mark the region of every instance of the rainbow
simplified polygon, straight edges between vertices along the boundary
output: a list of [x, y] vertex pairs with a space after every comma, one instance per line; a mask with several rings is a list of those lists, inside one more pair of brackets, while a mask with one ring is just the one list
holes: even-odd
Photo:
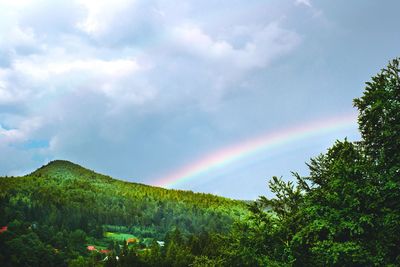
[[245, 141], [235, 144], [226, 147], [215, 151], [193, 162], [174, 171], [167, 176], [156, 179], [154, 185], [162, 187], [170, 188], [181, 182], [187, 181], [199, 175], [227, 165], [233, 162], [260, 152], [295, 141], [327, 133], [356, 125], [356, 114], [352, 113], [325, 119], [319, 120], [296, 126], [282, 129], [277, 131], [267, 133]]

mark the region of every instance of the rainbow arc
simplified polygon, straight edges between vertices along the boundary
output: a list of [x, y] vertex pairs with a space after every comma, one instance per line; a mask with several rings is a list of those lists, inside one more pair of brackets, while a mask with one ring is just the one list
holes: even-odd
[[252, 155], [275, 147], [282, 146], [288, 143], [324, 134], [356, 125], [357, 117], [355, 113], [348, 114], [319, 120], [266, 133], [257, 137], [240, 142], [215, 151], [187, 165], [177, 169], [165, 176], [155, 180], [154, 185], [169, 188], [174, 186], [179, 183], [192, 179], [200, 175], [228, 165], [236, 161]]

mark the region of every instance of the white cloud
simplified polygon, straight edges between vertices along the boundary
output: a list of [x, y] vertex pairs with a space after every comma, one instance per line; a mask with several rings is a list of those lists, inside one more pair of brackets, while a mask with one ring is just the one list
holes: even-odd
[[3, 103], [3, 105], [16, 104], [21, 101], [29, 100], [29, 88], [20, 88], [19, 82], [15, 78], [15, 74], [13, 70], [9, 69], [4, 69], [0, 68], [0, 107]]
[[190, 25], [183, 25], [179, 27], [176, 27], [173, 31], [173, 33], [178, 42], [183, 45], [185, 49], [193, 51], [194, 53], [198, 53], [202, 56], [218, 57], [222, 57], [227, 56], [233, 52], [233, 48], [226, 42], [222, 40], [222, 41], [213, 40], [210, 36], [203, 32], [203, 30], [196, 26]]
[[82, 21], [78, 22], [76, 26], [85, 32], [89, 34], [94, 36], [98, 36], [110, 30], [117, 30], [112, 28], [114, 20], [120, 19], [120, 14], [128, 8], [128, 7], [133, 5], [135, 1], [125, 0], [78, 0], [78, 3], [82, 5], [87, 11], [87, 15]]
[[310, 7], [312, 7], [311, 1], [309, 0], [297, 0], [295, 1], [296, 5], [304, 5]]
[[139, 74], [143, 75], [152, 67], [147, 64], [140, 64], [135, 58], [118, 58], [109, 60], [105, 60], [97, 58], [84, 58], [78, 55], [68, 55], [63, 51], [55, 50], [44, 55], [37, 55], [15, 59], [11, 69], [0, 71], [0, 102], [9, 102], [19, 96], [25, 95], [31, 99], [25, 99], [29, 101], [39, 98], [45, 98], [57, 91], [82, 90], [87, 90], [95, 92], [101, 92], [110, 97], [115, 98], [123, 98], [124, 101], [136, 99], [132, 103], [139, 104], [154, 96], [149, 91], [141, 92], [142, 88], [135, 88], [135, 80], [140, 80]]
[[10, 142], [23, 140], [25, 138], [25, 134], [20, 130], [16, 129], [4, 129], [0, 124], [0, 140], [3, 142]]
[[12, 0], [2, 0], [1, 2], [1, 6], [4, 8], [9, 8], [7, 9], [14, 8], [24, 8], [30, 5], [35, 1], [33, 0], [20, 0], [16, 1]]
[[12, 93], [10, 92], [12, 91], [7, 90], [5, 81], [2, 81], [0, 78], [0, 104], [8, 103], [12, 102], [14, 98]]
[[0, 142], [8, 144], [12, 143], [16, 143], [23, 142], [29, 139], [32, 133], [38, 129], [42, 126], [42, 119], [38, 117], [33, 117], [31, 118], [27, 118], [22, 120], [17, 126], [17, 128], [7, 129], [5, 129], [0, 123]]
[[214, 39], [200, 28], [196, 26], [184, 25], [173, 30], [173, 34], [178, 42], [184, 50], [188, 51], [202, 58], [215, 60], [230, 67], [233, 65], [240, 69], [247, 69], [257, 67], [265, 67], [274, 59], [292, 50], [299, 44], [300, 38], [296, 33], [283, 29], [277, 23], [272, 23], [264, 27], [254, 31], [248, 36], [248, 40], [242, 48], [234, 48], [232, 44], [225, 40], [218, 40]]
[[[18, 8], [13, 6], [12, 8], [7, 8], [7, 4], [4, 8], [4, 3], [0, 3], [0, 15], [1, 19], [0, 28], [0, 52], [2, 55], [0, 61], [7, 59], [11, 59], [20, 53], [25, 55], [30, 53], [33, 51], [40, 49], [40, 45], [38, 42], [34, 31], [30, 25], [21, 25], [19, 18]], [[0, 62], [0, 66], [6, 66], [10, 64], [10, 62]]]
[[46, 60], [47, 61], [34, 60], [17, 60], [14, 65], [15, 71], [26, 75], [36, 80], [47, 80], [56, 75], [65, 75], [84, 72], [88, 75], [94, 75], [99, 77], [104, 76], [115, 78], [134, 74], [142, 68], [135, 59], [118, 59], [106, 61], [107, 60], [93, 59], [80, 59], [68, 61], [54, 62]]

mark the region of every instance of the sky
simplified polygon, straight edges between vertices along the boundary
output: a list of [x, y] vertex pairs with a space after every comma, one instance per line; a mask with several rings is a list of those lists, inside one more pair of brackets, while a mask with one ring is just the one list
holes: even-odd
[[[266, 184], [273, 175], [291, 181], [291, 170], [308, 175], [307, 161], [325, 151], [337, 140], [359, 140], [356, 117], [357, 113], [352, 104], [353, 99], [362, 95], [365, 83], [392, 59], [400, 55], [399, 0], [356, 0], [352, 1], [282, 0], [211, 1], [121, 0], [0, 0], [0, 176], [24, 175], [55, 159], [69, 160], [88, 168], [124, 180], [171, 188], [211, 193], [238, 199], [255, 199], [261, 195], [272, 196]], [[345, 123], [335, 122], [339, 118], [347, 118]]]

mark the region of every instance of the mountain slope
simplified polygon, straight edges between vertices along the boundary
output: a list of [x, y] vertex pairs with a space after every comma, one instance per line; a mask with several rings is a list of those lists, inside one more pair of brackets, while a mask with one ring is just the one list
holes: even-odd
[[[205, 227], [212, 231], [222, 231], [227, 230], [233, 218], [243, 213], [245, 205], [241, 202], [208, 194], [195, 193], [188, 191], [170, 190], [117, 180], [107, 176], [99, 174], [67, 161], [58, 160], [40, 168], [27, 176], [11, 178], [4, 178], [0, 180], [0, 193], [2, 213], [1, 223], [4, 224], [13, 219], [18, 218], [29, 221], [44, 220], [51, 225], [64, 225], [73, 228], [87, 229], [90, 224], [107, 224], [133, 226], [152, 229], [156, 237], [162, 235], [172, 228], [178, 227], [189, 233], [201, 231]], [[66, 213], [71, 216], [65, 219]], [[8, 208], [8, 213], [3, 209]]]
[[207, 244], [209, 233], [227, 233], [235, 219], [247, 213], [245, 203], [209, 194], [195, 193], [189, 191], [171, 190], [118, 180], [92, 171], [71, 162], [56, 160], [28, 175], [20, 177], [0, 177], [0, 266], [75, 266], [72, 261], [89, 260], [97, 266], [103, 266], [100, 253], [118, 253], [125, 240], [130, 240], [129, 250], [144, 253], [158, 250], [156, 240], [165, 240], [171, 244], [172, 240], [190, 240], [196, 244], [197, 236], [203, 236], [203, 244]]

